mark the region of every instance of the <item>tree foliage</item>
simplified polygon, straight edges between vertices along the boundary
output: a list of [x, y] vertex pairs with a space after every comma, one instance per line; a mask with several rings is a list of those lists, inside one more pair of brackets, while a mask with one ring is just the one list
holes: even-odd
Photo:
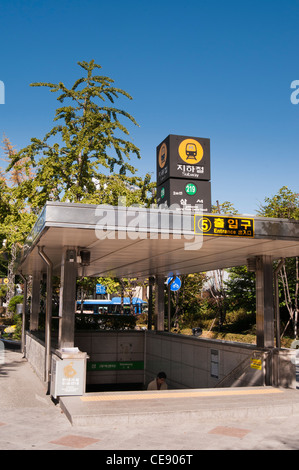
[[97, 75], [96, 70], [102, 67], [93, 61], [78, 63], [87, 75], [76, 80], [72, 87], [68, 89], [61, 81], [57, 84], [49, 83], [34, 83], [30, 86], [49, 88], [51, 92], [58, 93], [57, 100], [64, 105], [57, 108], [54, 120], [56, 124], [42, 139], [32, 137], [31, 144], [21, 150], [14, 155], [8, 169], [14, 168], [22, 161], [27, 172], [34, 171], [34, 178], [21, 183], [22, 193], [32, 207], [42, 207], [48, 200], [76, 202], [110, 202], [115, 199], [115, 193], [129, 191], [135, 184], [141, 197], [147, 196], [146, 192], [152, 190], [149, 173], [144, 179], [135, 175], [136, 169], [130, 162], [131, 157], [140, 158], [140, 151], [134, 144], [125, 138], [130, 133], [122, 121], [126, 119], [130, 124], [137, 125], [135, 119], [127, 112], [113, 105], [120, 96], [132, 100], [127, 92], [113, 85], [114, 81], [109, 77]]
[[126, 91], [115, 87], [111, 78], [97, 75], [97, 69], [102, 68], [93, 61], [87, 62], [79, 62], [79, 66], [84, 70], [85, 76], [76, 80], [72, 87], [68, 88], [62, 83], [32, 83], [33, 87], [48, 87], [52, 93], [58, 93], [57, 99], [62, 105], [57, 108], [54, 119], [55, 125], [42, 139], [34, 137], [29, 145], [17, 152], [8, 138], [4, 136], [2, 148], [6, 165], [6, 172], [0, 171], [0, 274], [9, 277], [14, 260], [9, 253], [16, 253], [16, 245], [22, 245], [37, 219], [37, 214], [48, 200], [117, 205], [121, 196], [126, 205], [136, 204], [149, 206], [154, 200], [154, 185], [149, 174], [144, 177], [136, 176], [136, 169], [131, 163], [132, 155], [140, 160], [140, 150], [126, 138], [130, 134], [123, 121], [137, 126], [136, 120], [127, 112], [114, 106], [115, 101], [120, 97], [131, 100], [131, 96]]
[[[25, 162], [22, 158], [9, 172], [1, 172], [0, 177], [0, 273], [1, 277], [8, 277], [8, 284], [7, 301], [14, 295], [14, 288], [15, 276], [13, 271], [15, 262], [16, 250], [17, 246], [23, 243], [26, 237], [29, 233], [36, 219], [36, 215], [26, 203], [23, 197], [20, 187], [22, 184], [31, 179], [33, 175], [25, 170]], [[16, 155], [16, 151], [8, 138], [4, 135], [2, 148], [4, 155], [4, 161], [9, 164]]]
[[181, 280], [181, 287], [178, 291], [171, 293], [172, 303], [172, 320], [175, 327], [179, 324], [185, 323], [184, 324], [192, 327], [197, 326], [200, 321], [202, 298], [202, 290], [205, 279], [205, 273], [193, 273], [195, 274], [184, 275], [180, 276]]
[[[284, 320], [287, 325], [291, 324], [293, 328], [296, 339], [298, 335], [298, 295], [299, 291], [298, 286], [299, 281], [298, 276], [298, 257], [286, 259], [283, 267], [279, 273], [279, 284], [280, 306], [282, 314], [282, 318], [286, 319], [289, 315], [289, 321]], [[292, 191], [286, 186], [283, 186], [274, 197], [267, 197], [265, 200], [265, 204], [261, 206], [258, 213], [260, 216], [281, 218], [294, 219], [299, 220], [299, 194]], [[276, 267], [277, 263], [276, 261], [273, 266]], [[285, 333], [286, 329], [284, 329], [283, 334]]]
[[249, 314], [255, 313], [256, 309], [256, 294], [255, 277], [255, 273], [249, 272], [246, 266], [240, 266], [228, 269], [229, 276], [225, 283], [226, 296], [227, 308], [230, 312], [242, 309]]
[[277, 194], [272, 197], [265, 197], [265, 204], [260, 206], [260, 208], [257, 213], [259, 216], [270, 217], [282, 218], [295, 219], [299, 219], [299, 194], [292, 191], [286, 186], [283, 186], [278, 192]]
[[219, 213], [224, 214], [237, 215], [238, 213], [238, 211], [237, 211], [232, 203], [228, 201], [224, 201], [223, 203], [219, 203], [219, 201], [217, 200], [215, 205], [212, 205], [212, 213]]

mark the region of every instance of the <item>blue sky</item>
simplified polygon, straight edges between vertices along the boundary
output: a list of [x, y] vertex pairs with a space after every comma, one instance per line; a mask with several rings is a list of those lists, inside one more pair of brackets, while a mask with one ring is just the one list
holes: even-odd
[[56, 96], [47, 89], [29, 87], [32, 82], [63, 82], [70, 87], [82, 74], [77, 61], [93, 59], [102, 66], [101, 73], [114, 79], [115, 85], [131, 93], [133, 101], [119, 100], [118, 106], [123, 107], [135, 117], [140, 127], [129, 126], [130, 138], [141, 150], [142, 159], [136, 163], [140, 176], [150, 171], [156, 179], [156, 147], [169, 133], [211, 138], [211, 166], [212, 202], [231, 201], [239, 212], [254, 214], [266, 197], [271, 197], [283, 186], [288, 186], [292, 191], [297, 192], [299, 173], [299, 105], [291, 104], [291, 82], [299, 79], [298, 45], [299, 41], [299, 1], [254, 0], [250, 1], [154, 0], [149, 2], [112, 0], [58, 1], [2, 0], [0, 6], [0, 22], [1, 56], [0, 79], [5, 85], [5, 104], [0, 104], [0, 135], [4, 133], [18, 150], [30, 143], [30, 137], [42, 138], [52, 126], [57, 103]]

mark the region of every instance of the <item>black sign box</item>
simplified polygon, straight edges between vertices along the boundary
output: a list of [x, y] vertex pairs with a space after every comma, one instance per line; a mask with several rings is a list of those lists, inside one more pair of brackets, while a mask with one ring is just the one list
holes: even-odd
[[157, 201], [158, 205], [162, 204], [168, 207], [177, 204], [180, 208], [188, 210], [198, 210], [207, 213], [211, 212], [211, 183], [208, 181], [196, 181], [188, 179], [185, 180], [181, 179], [169, 179], [157, 187]]
[[157, 164], [157, 186], [170, 178], [201, 180], [210, 181], [210, 139], [206, 138], [193, 137], [173, 135], [168, 135], [157, 148], [156, 152]]

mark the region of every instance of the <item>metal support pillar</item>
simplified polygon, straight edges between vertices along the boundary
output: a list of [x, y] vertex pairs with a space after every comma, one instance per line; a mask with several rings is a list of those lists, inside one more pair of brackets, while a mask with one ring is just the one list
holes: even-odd
[[164, 331], [164, 310], [165, 306], [164, 297], [164, 276], [162, 275], [156, 275], [155, 290], [155, 310], [157, 321], [157, 331]]
[[154, 279], [155, 278], [151, 277], [149, 279], [149, 285], [148, 304], [148, 330], [151, 330], [152, 328], [153, 310], [153, 289]]
[[27, 279], [22, 275], [24, 274], [20, 273], [19, 274], [22, 279], [24, 284], [23, 293], [23, 300], [22, 319], [22, 323], [21, 342], [21, 351], [25, 358], [25, 346], [26, 348], [25, 340], [26, 322], [27, 304], [27, 300], [28, 284]]
[[168, 302], [168, 332], [172, 331], [171, 330], [171, 288], [170, 290], [171, 282], [173, 281], [169, 282], [167, 286]]
[[280, 333], [280, 319], [279, 298], [278, 277], [278, 275], [285, 263], [285, 259], [281, 259], [277, 267], [274, 272], [274, 281], [275, 301], [275, 317], [276, 327], [275, 331], [276, 335], [276, 347], [280, 349], [281, 348]]
[[274, 310], [273, 275], [272, 256], [258, 256], [256, 260], [256, 318], [257, 340], [257, 346], [262, 348], [267, 347], [274, 347]]
[[34, 331], [38, 330], [39, 321], [40, 299], [40, 273], [35, 273], [33, 274], [32, 283], [32, 300], [30, 316], [30, 323], [29, 327], [30, 331]]
[[60, 318], [59, 324], [59, 328], [58, 349], [74, 346], [75, 315], [76, 305], [76, 282], [77, 274], [76, 249], [65, 249], [63, 255], [61, 269], [60, 294], [59, 314]]
[[52, 312], [52, 302], [53, 282], [52, 278], [53, 274], [53, 267], [52, 263], [43, 250], [43, 247], [39, 247], [39, 254], [45, 262], [47, 266], [47, 273], [46, 296], [46, 310], [45, 333], [45, 374], [44, 379], [48, 386], [48, 393], [49, 391], [50, 384], [51, 362], [51, 334]]

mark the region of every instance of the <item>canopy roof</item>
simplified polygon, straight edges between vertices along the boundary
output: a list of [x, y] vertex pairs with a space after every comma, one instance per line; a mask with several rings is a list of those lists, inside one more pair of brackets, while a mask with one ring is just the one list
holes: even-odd
[[78, 255], [82, 249], [90, 250], [90, 264], [84, 267], [84, 276], [107, 276], [144, 278], [155, 275], [183, 274], [208, 271], [220, 268], [226, 268], [246, 264], [248, 258], [263, 255], [271, 255], [274, 259], [291, 257], [299, 255], [299, 221], [284, 219], [254, 218], [254, 234], [252, 238], [224, 236], [213, 236], [194, 233], [194, 215], [186, 211], [176, 211], [156, 209], [132, 208], [68, 203], [48, 202], [42, 212], [18, 258], [18, 270], [25, 275], [46, 271], [46, 265], [38, 252], [38, 247], [43, 247], [44, 252], [53, 264], [53, 273], [59, 275], [63, 251], [66, 247], [74, 249]]

